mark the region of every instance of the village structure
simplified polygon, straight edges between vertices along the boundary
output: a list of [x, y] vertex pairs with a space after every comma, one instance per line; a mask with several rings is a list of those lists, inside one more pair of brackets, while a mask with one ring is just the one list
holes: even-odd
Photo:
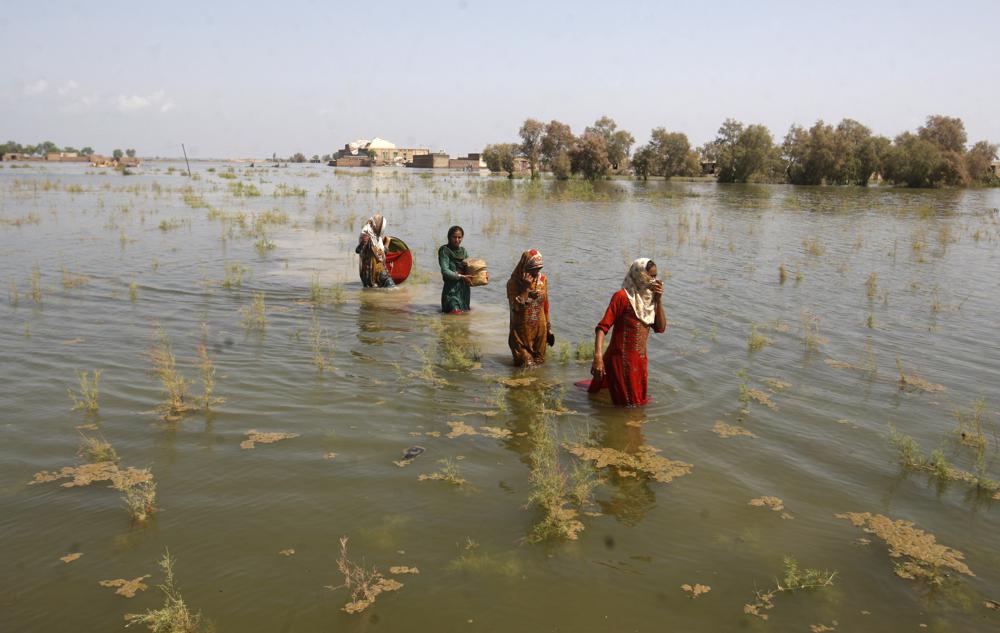
[[7, 153], [0, 155], [0, 161], [7, 162], [79, 162], [88, 163], [96, 167], [138, 167], [142, 161], [137, 157], [129, 156], [122, 156], [117, 158], [94, 154], [81, 154], [73, 152], [52, 152], [44, 155], [35, 155], [20, 153]]
[[328, 165], [340, 167], [366, 167], [392, 165], [419, 168], [450, 169], [460, 169], [470, 171], [478, 171], [486, 168], [486, 164], [479, 153], [471, 153], [464, 157], [452, 158], [446, 153], [440, 151], [434, 152], [427, 148], [402, 148], [387, 140], [376, 137], [372, 139], [359, 139], [348, 143], [332, 157]]

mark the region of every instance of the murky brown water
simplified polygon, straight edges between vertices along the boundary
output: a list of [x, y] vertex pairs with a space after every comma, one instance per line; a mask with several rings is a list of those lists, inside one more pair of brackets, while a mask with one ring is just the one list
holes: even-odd
[[[956, 408], [970, 415], [977, 399], [985, 398], [986, 473], [1000, 479], [995, 425], [1000, 419], [1000, 343], [997, 338], [1000, 191], [910, 191], [616, 182], [600, 183], [594, 192], [456, 174], [350, 171], [311, 166], [237, 172], [238, 179], [219, 178], [226, 165], [199, 164], [197, 182], [178, 175], [175, 163], [149, 163], [131, 178], [70, 164], [0, 169], [0, 280], [13, 284], [0, 327], [0, 403], [0, 631], [116, 630], [124, 614], [159, 606], [157, 561], [169, 547], [183, 598], [222, 631], [805, 630], [819, 623], [843, 631], [996, 631], [1000, 615], [983, 601], [1000, 599], [1000, 502], [969, 484], [902, 470], [888, 438], [890, 425], [963, 470], [975, 470], [976, 451], [957, 440]], [[587, 376], [588, 363], [553, 355], [531, 385], [509, 388], [498, 381], [521, 374], [509, 365], [503, 285], [520, 252], [533, 246], [545, 253], [556, 336], [572, 345], [588, 339], [632, 258], [649, 255], [667, 272], [668, 332], [650, 340], [651, 406], [627, 412], [590, 400], [572, 383]], [[605, 469], [577, 541], [526, 542], [542, 511], [528, 506], [533, 425], [542, 399], [573, 412], [553, 418], [560, 439], [637, 454], [646, 446], [693, 467], [668, 483]], [[146, 524], [131, 524], [119, 494], [104, 482], [66, 489], [56, 482], [27, 485], [35, 473], [78, 464], [79, 426], [114, 445], [124, 466], [151, 469], [157, 483], [157, 513]], [[951, 572], [939, 587], [897, 577], [886, 544], [833, 514], [864, 511], [910, 521], [964, 555], [974, 577]], [[194, 393], [200, 393], [197, 347], [207, 323], [207, 350], [217, 366], [215, 391], [226, 403], [170, 425], [151, 412], [163, 398], [147, 354], [159, 322]], [[414, 250], [419, 273], [397, 292], [361, 291], [353, 248], [361, 222], [377, 209]], [[466, 317], [441, 317], [435, 252], [450, 224], [464, 225], [468, 251], [490, 262], [494, 284], [473, 290], [473, 312]], [[395, 565], [420, 568], [361, 614], [347, 615], [336, 562], [343, 534], [352, 556], [384, 571]], [[838, 571], [832, 588], [776, 595], [766, 623], [742, 608], [783, 574], [784, 555], [806, 567]], [[97, 416], [71, 410], [76, 371], [102, 370]], [[474, 343], [482, 356], [472, 370], [447, 370], [438, 352], [453, 341]], [[98, 581], [146, 575], [151, 588], [128, 600]], [[247, 329], [241, 312], [263, 291], [267, 326]], [[944, 388], [934, 392], [900, 390], [897, 357], [903, 370]], [[451, 459], [467, 486], [417, 479], [442, 469], [441, 459]], [[241, 450], [250, 430], [298, 436]], [[402, 469], [393, 463], [414, 443], [427, 450]], [[314, 278], [330, 300], [314, 310], [309, 301]], [[752, 323], [772, 344], [748, 351]], [[257, 187], [260, 197], [234, 196], [235, 182]], [[480, 432], [448, 438], [457, 420]], [[712, 587], [693, 599], [682, 584]], [[37, 264], [40, 303], [32, 298], [32, 275]], [[560, 448], [563, 465], [587, 464]], [[262, 236], [252, 223], [271, 210]]]

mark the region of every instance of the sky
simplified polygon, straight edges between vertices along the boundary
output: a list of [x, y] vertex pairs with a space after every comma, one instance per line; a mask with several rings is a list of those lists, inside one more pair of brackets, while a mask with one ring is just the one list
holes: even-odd
[[197, 159], [331, 153], [353, 139], [380, 136], [402, 147], [425, 147], [458, 155], [481, 150], [489, 142], [513, 142], [524, 118], [565, 121], [578, 133], [605, 114], [644, 143], [655, 126], [686, 133], [694, 146], [712, 139], [724, 118], [767, 125], [779, 142], [791, 125], [853, 118], [890, 137], [919, 126], [932, 113], [963, 118], [970, 140], [1000, 141], [1000, 1], [757, 1], [645, 2], [427, 0], [218, 2], [53, 1], [9, 2], [0, 14], [0, 138], [27, 144], [50, 140], [61, 146], [91, 146], [101, 153], [134, 146], [141, 156], [179, 156], [181, 142]]

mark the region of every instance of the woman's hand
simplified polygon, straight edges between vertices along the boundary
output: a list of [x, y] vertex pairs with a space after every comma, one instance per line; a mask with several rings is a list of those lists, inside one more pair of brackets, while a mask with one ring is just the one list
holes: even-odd
[[459, 275], [460, 279], [467, 285], [471, 287], [472, 283], [472, 277], [468, 275]]
[[532, 287], [535, 282], [535, 278], [531, 275], [526, 272], [522, 274], [521, 280], [524, 285], [528, 287]]
[[651, 286], [652, 292], [652, 297], [653, 301], [659, 301], [664, 293], [664, 287], [662, 281], [657, 280], [653, 282]]
[[591, 371], [592, 376], [596, 379], [603, 379], [605, 375], [605, 371], [604, 367], [603, 360], [600, 356], [595, 356], [592, 364]]

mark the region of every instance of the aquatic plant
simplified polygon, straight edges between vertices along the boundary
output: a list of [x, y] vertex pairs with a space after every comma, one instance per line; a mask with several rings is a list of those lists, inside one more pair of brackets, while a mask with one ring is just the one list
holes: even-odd
[[325, 288], [321, 285], [318, 274], [314, 274], [310, 283], [310, 295], [309, 300], [316, 306], [344, 303], [344, 285], [334, 281], [329, 287]]
[[241, 309], [244, 327], [248, 330], [254, 330], [262, 333], [266, 329], [267, 323], [266, 313], [265, 296], [263, 292], [253, 292], [251, 303]]
[[568, 363], [572, 356], [572, 349], [569, 343], [565, 341], [560, 341], [557, 351], [559, 363], [564, 365]]
[[866, 292], [869, 299], [874, 299], [877, 293], [877, 275], [875, 272], [871, 272], [868, 277], [866, 281]]
[[778, 594], [797, 591], [822, 589], [833, 585], [837, 572], [822, 571], [815, 569], [800, 569], [796, 559], [786, 555], [783, 559], [784, 567], [784, 577], [780, 581], [776, 579], [774, 587], [766, 591], [755, 590], [753, 602], [744, 604], [743, 610], [745, 614], [756, 616], [766, 621], [769, 617], [768, 611], [774, 607], [774, 599]]
[[256, 444], [270, 444], [287, 439], [299, 437], [299, 433], [281, 432], [259, 432], [254, 429], [246, 431], [247, 439], [240, 443], [240, 448], [246, 450], [255, 448]]
[[165, 329], [161, 326], [157, 326], [154, 335], [154, 341], [149, 353], [155, 376], [160, 380], [165, 398], [164, 402], [160, 403], [155, 410], [160, 413], [166, 421], [177, 421], [187, 413], [196, 409], [191, 400], [186, 379], [176, 366], [176, 361]]
[[896, 362], [899, 378], [898, 382], [900, 391], [922, 391], [930, 393], [945, 391], [945, 388], [941, 385], [932, 383], [917, 374], [913, 373], [908, 374], [904, 372], [901, 360], [897, 356]]
[[811, 238], [804, 239], [802, 243], [807, 253], [815, 257], [821, 257], [825, 252], [825, 248], [818, 235]]
[[149, 610], [142, 614], [127, 614], [125, 617], [128, 622], [127, 627], [136, 624], [142, 624], [155, 633], [198, 633], [202, 628], [201, 623], [202, 617], [200, 613], [192, 613], [181, 595], [179, 590], [175, 583], [174, 572], [174, 560], [167, 550], [159, 564], [165, 576], [164, 583], [157, 586], [164, 595], [164, 603], [159, 609]]
[[898, 432], [894, 427], [890, 425], [889, 442], [897, 451], [899, 463], [907, 470], [926, 472], [941, 481], [954, 481], [968, 483], [977, 489], [991, 493], [1000, 493], [1000, 483], [989, 477], [986, 471], [985, 454], [981, 451], [977, 453], [976, 469], [975, 473], [954, 467], [949, 463], [940, 449], [934, 450], [929, 458], [924, 457], [919, 445], [914, 439]]
[[78, 455], [85, 458], [91, 463], [109, 462], [116, 463], [120, 461], [118, 454], [111, 444], [102, 438], [97, 438], [88, 436], [81, 434], [81, 441], [78, 450]]
[[350, 593], [351, 597], [349, 602], [344, 605], [343, 610], [351, 614], [361, 612], [375, 602], [377, 596], [383, 593], [398, 590], [404, 585], [393, 579], [386, 578], [374, 567], [368, 569], [350, 560], [347, 555], [347, 549], [348, 537], [343, 535], [340, 539], [340, 555], [337, 562], [338, 569], [345, 579], [340, 586], [326, 586], [331, 590], [346, 588]]
[[785, 266], [783, 262], [779, 266], [779, 283], [784, 284], [787, 278], [787, 274]]
[[310, 338], [312, 353], [312, 362], [319, 372], [324, 372], [330, 365], [327, 355], [332, 353], [332, 343], [326, 335], [326, 331], [320, 327], [316, 313], [313, 310], [310, 321]]
[[16, 281], [14, 279], [10, 279], [8, 289], [8, 297], [9, 303], [12, 307], [16, 308], [19, 303], [19, 295]]
[[720, 437], [725, 439], [735, 437], [739, 437], [743, 436], [753, 438], [757, 438], [757, 435], [745, 428], [728, 424], [718, 419], [714, 424], [712, 430], [715, 433]]
[[863, 528], [865, 532], [873, 534], [885, 542], [889, 549], [889, 555], [894, 559], [904, 558], [902, 562], [894, 564], [896, 576], [906, 579], [921, 579], [935, 585], [941, 584], [944, 579], [944, 570], [948, 569], [967, 576], [976, 576], [964, 561], [964, 554], [957, 550], [937, 543], [935, 536], [917, 528], [913, 522], [904, 520], [894, 520], [880, 514], [849, 512], [835, 515], [836, 518], [845, 519], [851, 522], [854, 526]]
[[89, 376], [87, 372], [77, 372], [79, 387], [79, 393], [75, 393], [69, 388], [68, 393], [73, 403], [72, 410], [82, 410], [89, 414], [96, 414], [99, 410], [98, 395], [99, 397], [99, 383], [102, 370], [94, 370]]
[[452, 459], [443, 459], [438, 462], [442, 464], [441, 470], [428, 474], [421, 474], [417, 477], [419, 481], [426, 481], [430, 480], [443, 481], [450, 483], [457, 486], [464, 486], [468, 484], [467, 480], [461, 477], [461, 474], [457, 465]]
[[441, 332], [438, 345], [438, 353], [441, 366], [446, 370], [465, 371], [473, 368], [481, 359], [481, 353], [477, 344], [468, 338], [462, 338], [457, 334], [446, 329]]
[[757, 351], [765, 346], [774, 344], [774, 340], [765, 336], [759, 332], [758, 328], [759, 326], [755, 323], [751, 323], [751, 330], [748, 341], [749, 351], [753, 352]]
[[136, 281], [132, 280], [129, 284], [129, 297], [131, 302], [133, 303], [137, 300], [138, 292], [138, 286]]
[[31, 292], [31, 296], [34, 303], [39, 305], [42, 303], [42, 299], [41, 276], [39, 267], [37, 263], [35, 263], [32, 268], [30, 279]]
[[156, 512], [155, 502], [156, 492], [156, 483], [151, 479], [129, 485], [124, 485], [116, 488], [123, 493], [122, 498], [131, 518], [135, 522], [145, 522], [149, 516]]
[[238, 262], [226, 262], [225, 267], [225, 276], [221, 284], [224, 289], [241, 288], [245, 276], [251, 270]]
[[[992, 426], [990, 417], [987, 410], [985, 398], [979, 397], [973, 404], [971, 410], [967, 413], [960, 408], [956, 408], [954, 413], [957, 423], [956, 433], [962, 444], [974, 447], [981, 452], [987, 447], [986, 426]], [[997, 434], [995, 426], [993, 430], [995, 438]]]
[[586, 339], [577, 343], [574, 354], [577, 361], [590, 361], [594, 359], [595, 354], [594, 341], [591, 339]]
[[808, 310], [802, 310], [800, 314], [800, 319], [803, 342], [807, 350], [813, 350], [817, 349], [828, 342], [826, 338], [820, 335], [820, 317], [814, 313]]
[[579, 443], [564, 444], [567, 451], [583, 460], [592, 461], [595, 469], [611, 468], [619, 477], [632, 478], [645, 477], [663, 483], [670, 483], [673, 479], [690, 474], [693, 468], [692, 464], [677, 460], [671, 460], [659, 455], [660, 450], [648, 445], [642, 445], [630, 453], [607, 447], [589, 446]]
[[267, 252], [276, 248], [276, 244], [272, 241], [269, 240], [265, 234], [261, 233], [260, 237], [254, 242], [254, 247], [260, 257], [264, 257]]
[[214, 363], [208, 353], [205, 338], [207, 338], [207, 328], [204, 328], [204, 338], [198, 345], [197, 350], [202, 381], [203, 390], [201, 400], [202, 407], [206, 412], [210, 411], [212, 407], [217, 406], [225, 402], [224, 398], [214, 396], [215, 376], [215, 368]]
[[597, 478], [579, 480], [578, 485], [571, 485], [570, 476], [560, 462], [554, 426], [548, 416], [541, 415], [532, 423], [531, 430], [532, 451], [530, 455], [531, 471], [529, 477], [531, 489], [526, 508], [535, 505], [543, 511], [542, 519], [534, 524], [527, 538], [534, 543], [551, 538], [577, 539], [579, 533], [583, 531], [584, 525], [578, 518], [578, 509], [570, 506], [574, 501], [578, 507], [591, 502], [591, 493]]
[[181, 227], [185, 224], [183, 220], [177, 219], [165, 219], [160, 222], [158, 226], [159, 230], [163, 232], [167, 232]]

